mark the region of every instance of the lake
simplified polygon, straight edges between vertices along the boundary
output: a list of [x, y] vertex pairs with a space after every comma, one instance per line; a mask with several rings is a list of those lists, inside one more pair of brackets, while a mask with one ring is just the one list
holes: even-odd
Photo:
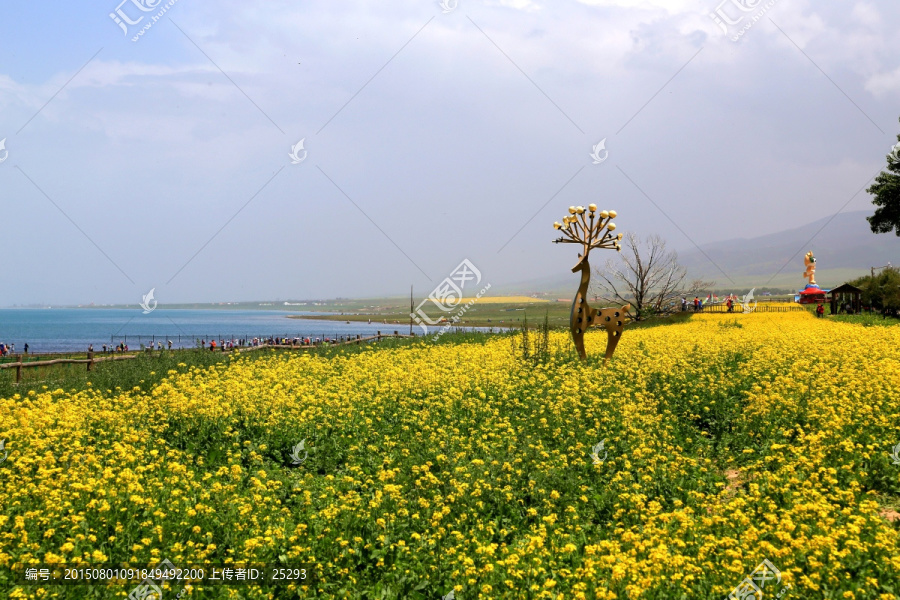
[[385, 333], [408, 333], [410, 324], [394, 324], [335, 321], [316, 319], [289, 319], [288, 315], [311, 315], [316, 313], [294, 311], [206, 309], [157, 309], [147, 314], [139, 309], [70, 308], [66, 309], [0, 309], [0, 343], [15, 344], [16, 353], [22, 352], [27, 342], [30, 352], [85, 352], [91, 343], [97, 352], [103, 344], [112, 345], [125, 341], [133, 351], [152, 340], [165, 342], [171, 339], [175, 347], [187, 348], [195, 347], [195, 339], [251, 339], [255, 337], [333, 337], [361, 334], [373, 334], [379, 330]]

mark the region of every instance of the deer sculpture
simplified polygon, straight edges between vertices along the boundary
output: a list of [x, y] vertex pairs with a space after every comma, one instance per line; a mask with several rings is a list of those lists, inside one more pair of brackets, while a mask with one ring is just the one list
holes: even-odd
[[590, 307], [587, 300], [591, 273], [588, 256], [591, 249], [598, 248], [621, 250], [619, 242], [622, 238], [622, 234], [615, 235], [611, 233], [617, 227], [611, 220], [617, 216], [616, 211], [602, 211], [597, 214], [597, 206], [591, 203], [586, 210], [583, 206], [569, 207], [570, 215], [564, 218], [563, 223], [555, 222], [554, 227], [564, 235], [553, 243], [577, 243], [582, 245], [582, 252], [579, 256], [579, 261], [572, 269], [573, 273], [581, 272], [579, 287], [573, 302], [570, 317], [570, 328], [575, 346], [581, 360], [587, 360], [584, 345], [584, 333], [589, 327], [597, 325], [605, 329], [608, 335], [604, 365], [612, 356], [624, 329], [625, 314], [630, 308], [629, 303], [620, 308], [608, 308], [598, 309]]

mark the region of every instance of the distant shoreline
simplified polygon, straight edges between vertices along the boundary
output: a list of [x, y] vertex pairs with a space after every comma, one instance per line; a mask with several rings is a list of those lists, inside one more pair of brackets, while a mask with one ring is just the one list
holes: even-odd
[[[286, 315], [286, 318], [293, 319], [325, 320], [332, 321], [353, 321], [357, 322], [364, 321], [371, 321], [374, 323], [384, 322], [385, 318], [377, 319], [372, 319], [370, 315], [352, 314], [346, 314], [342, 315], [331, 312], [329, 313], [319, 313], [307, 315]], [[398, 325], [409, 325], [409, 321], [402, 322], [395, 319], [392, 321], [385, 323], [389, 325], [393, 324]]]
[[[300, 307], [293, 305], [288, 306], [278, 305], [265, 306], [253, 305], [211, 305], [207, 304], [201, 305], [183, 304], [165, 305], [159, 304], [153, 310], [249, 310], [295, 312], [314, 312], [306, 310], [306, 306]], [[95, 305], [91, 306], [77, 305], [67, 306], [59, 305], [57, 306], [14, 306], [0, 307], [0, 310], [133, 310], [143, 310], [139, 305]]]
[[84, 352], [92, 344], [96, 352], [102, 350], [102, 346], [125, 343], [134, 348], [161, 341], [165, 346], [170, 339], [175, 347], [195, 347], [197, 339], [245, 339], [277, 337], [332, 337], [373, 334], [378, 330], [403, 330], [402, 325], [391, 326], [357, 321], [346, 325], [345, 320], [336, 320], [323, 313], [307, 313], [312, 318], [305, 320], [290, 320], [285, 317], [296, 316], [296, 312], [279, 310], [202, 310], [196, 309], [176, 310], [156, 309], [144, 315], [141, 310], [100, 309], [93, 310], [57, 309], [13, 309], [0, 311], [0, 343], [15, 344], [15, 349], [24, 351], [24, 345], [28, 342], [30, 351], [35, 353]]

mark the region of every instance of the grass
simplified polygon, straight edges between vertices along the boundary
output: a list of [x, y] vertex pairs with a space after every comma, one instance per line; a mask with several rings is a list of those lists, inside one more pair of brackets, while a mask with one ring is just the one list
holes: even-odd
[[883, 317], [879, 314], [875, 313], [861, 313], [863, 314], [847, 315], [845, 314], [831, 315], [827, 318], [840, 322], [859, 324], [868, 327], [874, 326], [879, 327], [888, 327], [900, 324], [900, 319], [892, 317]]
[[[102, 390], [131, 390], [135, 388], [146, 391], [164, 379], [169, 370], [183, 372], [193, 367], [203, 368], [232, 361], [231, 355], [202, 349], [177, 349], [139, 353], [137, 358], [129, 360], [108, 361], [96, 363], [92, 372], [88, 372], [85, 364], [61, 365], [24, 369], [21, 383], [15, 383], [15, 369], [0, 369], [0, 397], [58, 388], [68, 391], [80, 391], [90, 388]], [[444, 335], [412, 339], [385, 338], [378, 344], [379, 348], [405, 347], [412, 344], [451, 345], [462, 343], [484, 343], [496, 335], [521, 336], [520, 324], [514, 329], [498, 329], [494, 332], [468, 331], [461, 325], [451, 326]], [[365, 351], [371, 344], [324, 346], [311, 351], [325, 357], [345, 356]], [[642, 329], [681, 323], [690, 319], [691, 313], [679, 313], [669, 317], [629, 323], [628, 329]], [[568, 329], [568, 306], [563, 320], [550, 318], [550, 310], [534, 310], [529, 327], [540, 327], [543, 323], [542, 317], [546, 314], [548, 326], [554, 330]], [[25, 362], [57, 358], [85, 359], [86, 353], [53, 354], [23, 357]], [[289, 353], [298, 351], [264, 349], [243, 353], [253, 359], [279, 352]], [[15, 362], [15, 356], [3, 357], [2, 362]]]
[[[543, 316], [546, 311], [551, 326], [568, 326], [571, 301], [563, 302], [483, 302], [479, 301], [469, 308], [457, 324], [461, 326], [496, 327], [518, 327], [523, 319], [526, 312]], [[354, 310], [345, 310], [343, 314], [294, 315], [289, 318], [310, 319], [320, 319], [338, 321], [359, 321], [386, 322], [387, 326], [408, 326], [410, 319], [410, 312], [408, 304], [386, 304]], [[429, 311], [427, 305], [423, 309], [435, 319], [439, 310], [434, 308]]]
[[[97, 390], [149, 390], [166, 378], [168, 371], [185, 372], [193, 368], [205, 368], [216, 365], [225, 365], [237, 358], [238, 354], [230, 353], [212, 352], [207, 349], [177, 349], [138, 353], [134, 359], [98, 362], [89, 373], [85, 364], [65, 364], [23, 369], [22, 382], [15, 383], [16, 369], [0, 369], [0, 398], [35, 391], [59, 388], [72, 393], [90, 388]], [[505, 335], [509, 333], [500, 331], [493, 333], [467, 331], [460, 327], [452, 327], [445, 335], [413, 338], [383, 338], [376, 346], [382, 350], [418, 344], [433, 344], [452, 345], [462, 343], [483, 343], [493, 335]], [[276, 354], [290, 354], [298, 352], [311, 352], [326, 358], [353, 355], [373, 349], [374, 343], [324, 346], [313, 349], [301, 350], [273, 349], [266, 348], [240, 353], [239, 355], [253, 361]], [[59, 354], [22, 357], [25, 362], [58, 358], [85, 359], [86, 353]], [[15, 357], [4, 357], [4, 362], [15, 362]]]
[[[455, 325], [463, 327], [519, 328], [526, 318], [534, 325], [546, 315], [550, 328], [568, 328], [571, 308], [571, 300], [563, 301], [491, 302], [479, 302], [470, 307]], [[386, 305], [370, 306], [352, 311], [348, 310], [342, 314], [294, 315], [289, 318], [308, 319], [320, 319], [336, 321], [386, 321], [386, 327], [409, 327], [409, 305]], [[677, 313], [664, 319], [665, 322], [679, 322], [687, 317], [687, 313]], [[596, 301], [594, 307], [599, 308], [607, 305]], [[420, 332], [421, 328], [416, 325], [413, 329]], [[434, 310], [425, 313], [433, 314]], [[651, 318], [650, 322], [657, 322]]]
[[[150, 389], [166, 377], [166, 373], [171, 369], [181, 370], [192, 366], [203, 367], [224, 363], [231, 360], [228, 354], [192, 349], [137, 354], [137, 359], [97, 362], [89, 373], [85, 364], [65, 364], [23, 369], [23, 377], [20, 383], [15, 382], [15, 369], [0, 369], [0, 397], [7, 397], [16, 393], [25, 394], [29, 391], [60, 388], [70, 391], [80, 391], [90, 387], [102, 390], [130, 390], [137, 388], [144, 390]], [[85, 354], [59, 355], [66, 358], [86, 358]]]
[[[267, 350], [232, 357], [206, 351], [145, 357], [67, 384], [127, 391], [118, 394], [49, 392], [1, 397], [0, 431], [12, 453], [0, 471], [0, 558], [59, 556], [145, 563], [165, 556], [181, 566], [234, 559], [316, 564], [316, 579], [304, 595], [276, 588], [274, 597], [411, 598], [496, 598], [668, 599], [723, 598], [766, 557], [782, 571], [791, 598], [893, 598], [900, 581], [900, 538], [896, 529], [900, 479], [888, 453], [900, 438], [898, 329], [853, 327], [800, 314], [681, 315], [629, 327], [609, 367], [602, 367], [603, 332], [589, 334], [587, 363], [577, 360], [566, 331], [557, 330], [526, 355], [509, 349], [521, 330], [496, 334], [452, 331], [443, 336], [304, 352]], [[189, 597], [262, 599], [269, 590], [198, 587]], [[112, 597], [116, 589], [52, 588], [46, 596], [29, 587], [21, 597]], [[288, 453], [303, 439], [307, 453], [301, 465], [292, 464]], [[599, 461], [590, 454], [603, 441]], [[803, 341], [816, 339], [814, 355]], [[160, 380], [166, 366], [178, 371]]]
[[[552, 301], [544, 298], [535, 298], [527, 296], [485, 296], [480, 298], [476, 298], [476, 303], [483, 304], [496, 304], [525, 303], [546, 303]], [[465, 298], [461, 301], [464, 303], [471, 299]]]
[[723, 328], [741, 328], [744, 326], [736, 319], [726, 320], [718, 323], [718, 327]]

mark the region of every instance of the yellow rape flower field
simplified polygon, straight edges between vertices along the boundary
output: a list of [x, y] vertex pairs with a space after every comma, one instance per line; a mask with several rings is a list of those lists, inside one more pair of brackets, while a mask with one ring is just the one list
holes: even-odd
[[[490, 336], [487, 341], [376, 347], [332, 357], [294, 353], [239, 358], [217, 367], [175, 370], [149, 392], [48, 391], [0, 399], [0, 437], [7, 440], [8, 459], [0, 466], [0, 587], [9, 598], [126, 598], [133, 586], [57, 587], [19, 584], [10, 573], [12, 565], [78, 563], [156, 563], [165, 558], [178, 566], [251, 562], [309, 566], [311, 577], [298, 587], [193, 586], [183, 598], [442, 598], [503, 598], [678, 599], [725, 598], [766, 559], [780, 573], [760, 580], [766, 598], [896, 599], [900, 593], [900, 521], [892, 521], [900, 494], [900, 469], [890, 455], [900, 440], [900, 327], [865, 327], [799, 314], [697, 315], [682, 323], [626, 331], [608, 368], [602, 368], [605, 332], [587, 336], [589, 364], [579, 363], [565, 332], [551, 333], [552, 359], [536, 365], [515, 359], [509, 336]], [[301, 440], [300, 464], [290, 456]]]

